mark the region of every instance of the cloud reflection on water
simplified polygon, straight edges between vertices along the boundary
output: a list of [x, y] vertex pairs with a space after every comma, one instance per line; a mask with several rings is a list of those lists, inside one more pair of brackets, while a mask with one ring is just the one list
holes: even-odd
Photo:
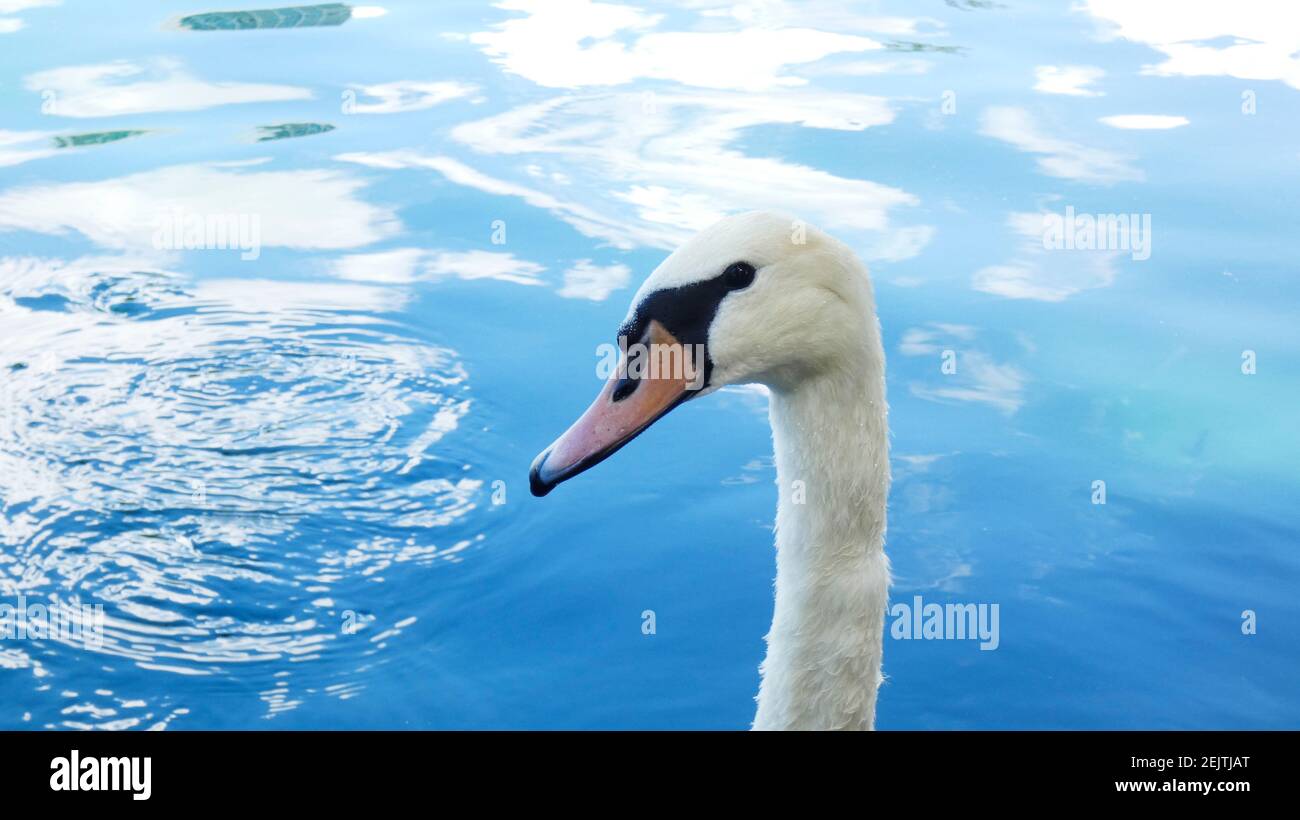
[[213, 164], [176, 165], [97, 181], [36, 184], [0, 190], [0, 229], [60, 235], [74, 230], [104, 249], [138, 251], [158, 248], [156, 238], [161, 222], [172, 217], [234, 215], [257, 216], [261, 245], [302, 249], [343, 249], [366, 245], [395, 234], [401, 227], [392, 209], [371, 203], [358, 196], [366, 181], [337, 170], [257, 170], [259, 160], [232, 166]]

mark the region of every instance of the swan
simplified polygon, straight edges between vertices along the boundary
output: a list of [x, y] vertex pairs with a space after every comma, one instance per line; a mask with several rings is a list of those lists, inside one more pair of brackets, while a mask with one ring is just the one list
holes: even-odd
[[[627, 350], [619, 359], [627, 366], [637, 343], [678, 346], [703, 356], [679, 355], [683, 367], [626, 367], [612, 376], [587, 411], [531, 463], [530, 490], [537, 497], [607, 458], [676, 406], [729, 385], [756, 383], [767, 386], [778, 490], [774, 613], [761, 670], [753, 729], [874, 729], [890, 568], [883, 547], [890, 479], [883, 348], [867, 269], [845, 244], [793, 217], [769, 212], [751, 212], [728, 217], [697, 234], [671, 253], [638, 290], [619, 333]], [[703, 373], [689, 366], [701, 360]]]

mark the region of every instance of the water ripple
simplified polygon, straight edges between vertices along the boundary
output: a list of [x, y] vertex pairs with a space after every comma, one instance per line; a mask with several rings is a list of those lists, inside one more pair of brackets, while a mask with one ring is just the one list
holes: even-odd
[[[394, 564], [456, 561], [477, 536], [429, 530], [451, 526], [475, 509], [482, 482], [468, 477], [464, 457], [441, 458], [434, 448], [470, 411], [466, 373], [454, 352], [418, 341], [382, 315], [396, 308], [393, 291], [354, 286], [227, 280], [192, 283], [173, 274], [92, 260], [69, 264], [30, 259], [5, 259], [0, 268], [0, 598], [105, 606], [101, 646], [53, 637], [41, 647], [75, 644], [75, 650], [128, 659], [141, 668], [191, 675], [215, 675], [238, 665], [317, 658], [341, 633], [341, 614], [360, 584], [376, 581]], [[135, 725], [120, 704], [86, 702], [65, 707], [63, 724]], [[39, 682], [51, 663], [8, 643], [0, 667], [30, 669]], [[272, 714], [294, 707], [283, 678], [261, 694]], [[340, 680], [324, 690], [339, 698], [356, 695], [362, 685]], [[400, 632], [403, 622], [373, 627], [381, 641]], [[360, 656], [376, 651], [374, 640], [349, 643]], [[164, 723], [175, 717], [150, 706], [151, 719]]]

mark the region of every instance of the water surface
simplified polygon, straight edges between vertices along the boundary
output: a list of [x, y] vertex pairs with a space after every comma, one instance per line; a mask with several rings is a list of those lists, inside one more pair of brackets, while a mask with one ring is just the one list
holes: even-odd
[[[664, 5], [518, 1], [229, 9], [137, 3], [22, 6], [0, 19], [0, 600], [104, 607], [102, 639], [0, 640], [0, 728], [747, 727], [772, 606], [774, 479], [764, 394], [736, 389], [681, 408], [605, 465], [538, 502], [526, 493], [527, 464], [596, 394], [596, 346], [611, 339], [637, 283], [678, 243], [725, 213], [768, 207], [796, 213], [851, 243], [872, 268], [887, 354], [894, 478], [888, 540], [896, 600], [999, 605], [999, 648], [963, 641], [887, 640], [881, 728], [1264, 728], [1300, 726], [1297, 480], [1297, 213], [1300, 24], [1277, 4], [683, 2]], [[1149, 251], [1046, 249], [1044, 214], [1132, 214], [1150, 219]], [[194, 216], [256, 242], [216, 249]]]

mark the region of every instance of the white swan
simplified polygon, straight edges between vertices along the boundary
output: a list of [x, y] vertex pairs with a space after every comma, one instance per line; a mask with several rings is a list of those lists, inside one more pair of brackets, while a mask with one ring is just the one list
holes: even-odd
[[730, 384], [759, 383], [768, 386], [778, 485], [775, 605], [753, 727], [757, 729], [873, 729], [877, 688], [881, 680], [882, 637], [889, 579], [888, 561], [883, 551], [889, 472], [883, 353], [869, 274], [846, 245], [803, 223], [782, 215], [756, 211], [727, 218], [698, 234], [671, 254], [640, 287], [620, 333], [630, 344], [703, 345], [703, 375], [631, 368], [625, 377], [614, 376], [582, 417], [534, 461], [530, 475], [533, 495], [545, 495], [557, 484], [601, 462], [676, 405]]

